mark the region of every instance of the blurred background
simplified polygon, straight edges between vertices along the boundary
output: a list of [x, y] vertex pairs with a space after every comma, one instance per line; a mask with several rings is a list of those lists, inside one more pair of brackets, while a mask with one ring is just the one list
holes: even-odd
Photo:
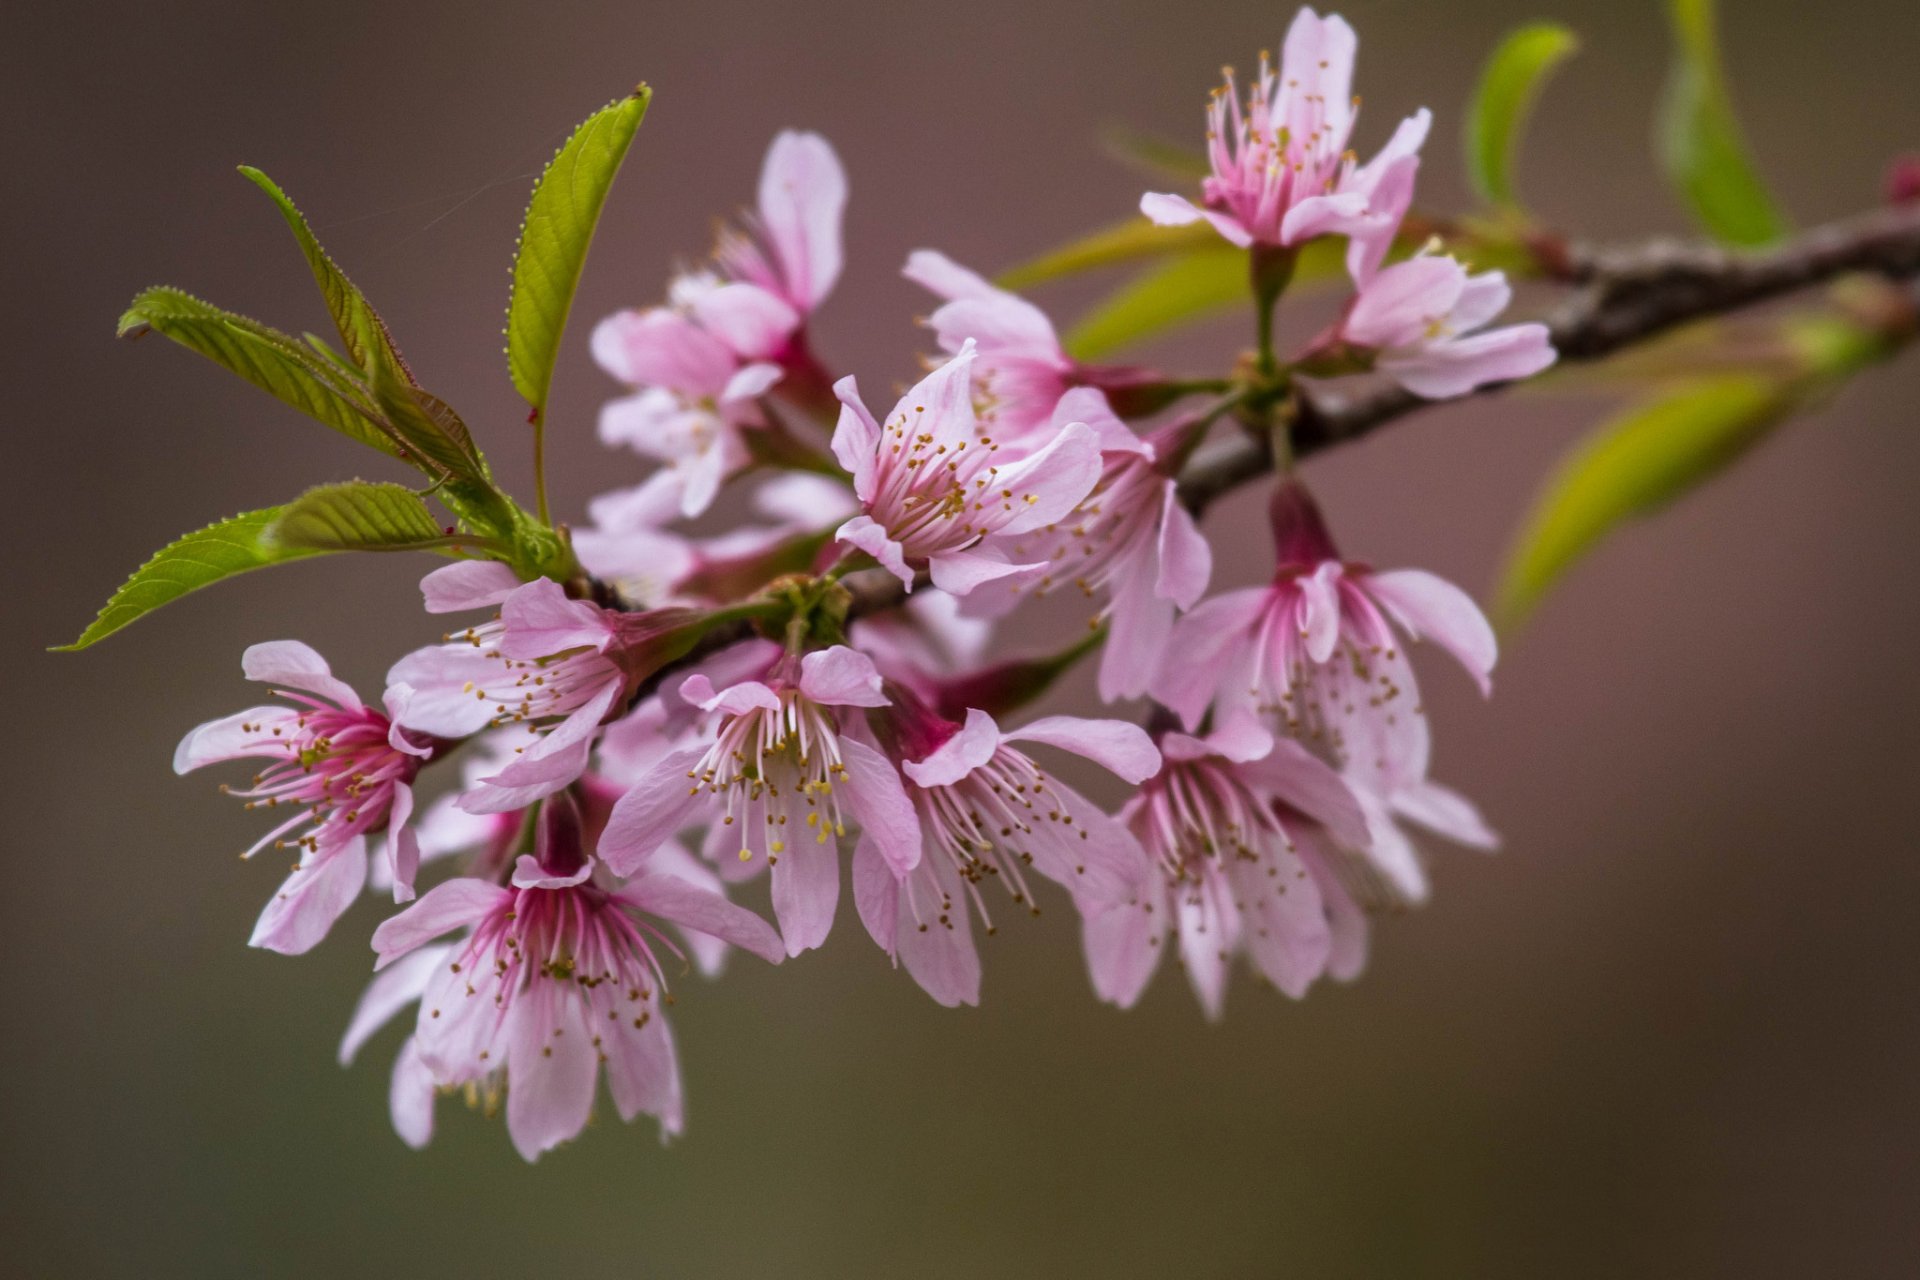
[[[385, 314], [425, 382], [458, 404], [507, 480], [526, 492], [524, 429], [498, 353], [509, 253], [529, 183], [572, 122], [644, 77], [658, 95], [602, 225], [558, 377], [551, 431], [558, 510], [641, 473], [591, 437], [608, 384], [584, 352], [594, 318], [659, 298], [671, 263], [706, 251], [712, 219], [748, 201], [766, 142], [787, 125], [826, 132], [850, 168], [849, 269], [816, 329], [827, 358], [877, 389], [911, 372], [927, 301], [896, 274], [914, 246], [993, 270], [1127, 213], [1148, 182], [1100, 153], [1110, 126], [1194, 140], [1217, 69], [1279, 42], [1286, 3], [735, 3], [188, 3], [45, 6], [11, 15], [4, 49], [7, 455], [8, 842], [0, 1188], [7, 1275], [509, 1275], [585, 1264], [656, 1276], [1039, 1275], [1909, 1275], [1920, 1255], [1920, 892], [1914, 495], [1920, 355], [1870, 373], [1692, 501], [1609, 542], [1508, 645], [1490, 704], [1442, 661], [1423, 666], [1442, 779], [1474, 795], [1507, 839], [1494, 858], [1437, 850], [1434, 904], [1379, 928], [1370, 973], [1297, 1004], [1239, 979], [1222, 1025], [1208, 1026], [1173, 969], [1126, 1015], [1092, 1000], [1066, 905], [988, 941], [984, 1008], [942, 1011], [872, 949], [850, 908], [824, 952], [681, 984], [676, 1022], [690, 1094], [690, 1133], [671, 1149], [612, 1120], [530, 1169], [494, 1123], [445, 1100], [432, 1148], [410, 1153], [387, 1127], [388, 1031], [346, 1072], [333, 1052], [370, 965], [371, 897], [315, 953], [295, 961], [243, 945], [280, 870], [234, 859], [259, 828], [206, 777], [174, 778], [169, 755], [186, 728], [254, 699], [238, 668], [246, 643], [300, 636], [369, 694], [392, 659], [438, 632], [417, 609], [418, 560], [338, 557], [223, 584], [82, 655], [50, 655], [149, 552], [185, 529], [381, 463], [164, 341], [116, 345], [112, 323], [139, 287], [166, 282], [294, 330], [325, 321], [284, 225], [232, 166], [269, 169]], [[1484, 55], [1514, 23], [1551, 16], [1585, 38], [1537, 114], [1519, 182], [1546, 219], [1601, 238], [1686, 228], [1651, 163], [1648, 122], [1666, 62], [1663, 20], [1652, 0], [1357, 0], [1363, 155], [1418, 104], [1436, 110], [1422, 204], [1463, 208], [1460, 112]], [[1744, 1], [1723, 15], [1736, 90], [1762, 167], [1803, 224], [1872, 206], [1889, 156], [1920, 144], [1920, 21], [1908, 0]], [[1349, 552], [1487, 587], [1538, 479], [1605, 403], [1532, 395], [1448, 407], [1309, 465]], [[1212, 515], [1222, 589], [1264, 576], [1256, 500], [1244, 494]], [[1174, 368], [1211, 371], [1246, 339], [1236, 321], [1187, 332], [1152, 351]], [[1037, 295], [1069, 314], [1085, 288]]]

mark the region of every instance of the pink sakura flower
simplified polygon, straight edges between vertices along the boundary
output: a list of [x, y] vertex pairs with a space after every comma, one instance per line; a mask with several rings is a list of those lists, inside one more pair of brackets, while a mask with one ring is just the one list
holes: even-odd
[[611, 375], [637, 388], [636, 395], [607, 404], [600, 419], [600, 437], [668, 464], [649, 482], [671, 494], [689, 518], [708, 509], [723, 480], [744, 467], [750, 457], [743, 431], [765, 425], [758, 399], [784, 378], [792, 377], [824, 396], [824, 378], [806, 347], [805, 320], [831, 290], [842, 268], [841, 223], [846, 197], [846, 178], [830, 146], [816, 134], [788, 131], [776, 137], [762, 170], [757, 214], [749, 217], [745, 229], [723, 231], [713, 271], [690, 273], [673, 281], [668, 307], [614, 313], [596, 327], [591, 346], [596, 359]]
[[1006, 442], [1018, 442], [1048, 423], [1059, 400], [1077, 379], [1077, 364], [1066, 355], [1052, 323], [1038, 307], [929, 249], [912, 252], [903, 274], [947, 301], [927, 319], [944, 351], [956, 355], [972, 339], [977, 354], [973, 387], [983, 425]]
[[704, 821], [736, 844], [741, 863], [762, 859], [771, 870], [773, 906], [790, 955], [821, 945], [831, 928], [839, 896], [838, 840], [846, 834], [845, 818], [852, 815], [898, 875], [911, 870], [921, 855], [915, 812], [891, 763], [878, 750], [846, 732], [841, 709], [886, 706], [881, 679], [870, 660], [850, 648], [838, 646], [782, 660], [764, 680], [743, 680], [717, 692], [706, 675], [692, 675], [681, 686], [681, 696], [717, 718], [713, 741], [674, 751], [655, 764], [616, 805], [601, 841], [602, 854], [616, 872], [629, 873], [675, 833]]
[[1362, 167], [1347, 148], [1358, 107], [1350, 92], [1357, 40], [1350, 26], [1337, 15], [1324, 18], [1303, 7], [1289, 29], [1277, 75], [1265, 55], [1243, 111], [1231, 70], [1209, 106], [1208, 145], [1212, 174], [1204, 180], [1201, 206], [1175, 194], [1148, 194], [1141, 199], [1141, 212], [1162, 225], [1187, 225], [1203, 218], [1234, 245], [1294, 246], [1323, 234], [1341, 234], [1354, 238], [1356, 256], [1383, 254], [1406, 206], [1430, 118], [1424, 109], [1402, 123], [1380, 155]]
[[[683, 1128], [682, 1092], [673, 1042], [664, 1017], [665, 975], [653, 946], [667, 943], [655, 919], [714, 935], [776, 963], [782, 958], [778, 935], [762, 920], [718, 895], [644, 867], [617, 889], [598, 883], [573, 803], [562, 795], [542, 804], [535, 854], [519, 857], [508, 886], [469, 878], [443, 882], [375, 931], [373, 942], [382, 970], [448, 933], [467, 931], [435, 958], [421, 988], [419, 1018], [409, 1051], [425, 1074], [442, 1089], [466, 1086], [495, 1100], [504, 1089], [508, 1129], [517, 1150], [529, 1161], [579, 1133], [589, 1118], [600, 1065], [605, 1063], [610, 1094], [623, 1121], [644, 1112], [655, 1116], [668, 1137]], [[399, 1127], [404, 1138], [422, 1127], [410, 1110]], [[412, 983], [397, 983], [389, 1001]]]
[[896, 723], [901, 749], [916, 757], [903, 764], [925, 844], [920, 859], [903, 878], [870, 834], [861, 838], [852, 864], [856, 906], [872, 938], [942, 1005], [978, 1004], [981, 970], [970, 921], [976, 912], [992, 934], [994, 927], [980, 885], [998, 879], [1016, 903], [1040, 913], [1025, 873], [1030, 868], [1072, 890], [1078, 902], [1124, 901], [1145, 870], [1145, 859], [1133, 837], [1089, 801], [1042, 770], [1015, 742], [1043, 743], [1091, 759], [1136, 786], [1160, 768], [1159, 753], [1139, 726], [1117, 721], [1048, 717], [1004, 735], [988, 714], [970, 709], [962, 726], [904, 707]]
[[958, 354], [928, 375], [897, 402], [884, 427], [865, 409], [852, 376], [835, 385], [843, 406], [832, 442], [834, 454], [852, 475], [863, 512], [839, 527], [839, 541], [867, 552], [911, 588], [917, 567], [926, 566], [935, 586], [956, 595], [1029, 566], [1012, 563], [991, 543], [1042, 528], [1063, 518], [1092, 488], [1100, 476], [1100, 446], [1094, 431], [1083, 422], [1068, 423], [1037, 449], [1002, 452], [1002, 446], [980, 430], [973, 406], [971, 376], [976, 347], [969, 341]]
[[1399, 635], [1431, 639], [1458, 659], [1486, 694], [1498, 650], [1494, 634], [1480, 610], [1462, 590], [1418, 569], [1381, 572], [1340, 559], [1316, 505], [1301, 484], [1289, 480], [1276, 487], [1271, 510], [1279, 565], [1271, 585], [1216, 596], [1185, 615], [1175, 627], [1168, 658], [1153, 680], [1154, 695], [1194, 727], [1211, 705], [1217, 724], [1250, 711], [1336, 759], [1352, 780], [1381, 797], [1425, 781], [1431, 740], [1411, 665]]
[[1110, 628], [1099, 667], [1099, 692], [1106, 701], [1142, 695], [1167, 648], [1176, 609], [1190, 609], [1205, 591], [1212, 571], [1211, 548], [1178, 498], [1175, 475], [1192, 424], [1175, 422], [1147, 441], [1137, 438], [1114, 416], [1100, 391], [1079, 387], [1061, 397], [1053, 422], [1084, 421], [1094, 427], [1103, 447], [1101, 476], [1095, 487], [1061, 520], [1016, 540], [1007, 553], [1015, 560], [1037, 562], [1034, 568], [1009, 578], [1004, 594], [997, 587], [982, 593], [980, 608], [990, 613], [1010, 608], [1023, 594], [1041, 596], [1066, 583], [1089, 597], [1105, 594], [1104, 616]]
[[591, 340], [596, 360], [612, 375], [641, 389], [635, 395], [609, 402], [602, 410], [598, 434], [607, 445], [626, 445], [665, 464], [642, 489], [674, 502], [688, 518], [706, 511], [726, 479], [746, 466], [751, 456], [742, 431], [765, 424], [758, 401], [782, 376], [781, 366], [765, 361], [744, 362], [719, 336], [690, 317], [669, 309], [617, 313], [598, 325]]
[[386, 861], [396, 901], [410, 900], [420, 850], [409, 824], [413, 807], [412, 782], [432, 746], [397, 727], [386, 713], [363, 704], [351, 687], [332, 675], [326, 662], [311, 648], [294, 640], [251, 645], [242, 658], [247, 678], [267, 683], [292, 705], [255, 707], [197, 727], [179, 743], [173, 764], [177, 773], [239, 758], [269, 760], [247, 789], [234, 792], [252, 807], [291, 812], [244, 854], [249, 857], [268, 845], [299, 849], [299, 862], [258, 919], [249, 945], [299, 955], [317, 944], [363, 888], [368, 874], [367, 835], [386, 830]]
[[1472, 275], [1452, 257], [1422, 254], [1359, 279], [1358, 291], [1337, 331], [1337, 338], [1350, 346], [1375, 351], [1374, 366], [1412, 393], [1432, 400], [1462, 395], [1484, 384], [1526, 378], [1550, 366], [1556, 358], [1545, 326], [1534, 322], [1478, 332], [1504, 311], [1511, 298], [1511, 289], [1501, 271]]
[[1300, 747], [1242, 718], [1203, 739], [1170, 732], [1160, 740], [1165, 766], [1119, 814], [1155, 864], [1131, 898], [1086, 909], [1083, 940], [1094, 985], [1101, 998], [1128, 1008], [1136, 1001], [1174, 933], [1192, 986], [1209, 1018], [1221, 1015], [1230, 963], [1243, 953], [1265, 980], [1296, 999], [1324, 972], [1351, 978], [1364, 958], [1364, 922], [1339, 888], [1331, 870], [1336, 844], [1365, 850], [1368, 830], [1359, 803], [1335, 773]]
[[545, 578], [521, 585], [504, 566], [475, 560], [437, 570], [422, 583], [430, 613], [500, 605], [499, 616], [399, 660], [387, 675], [398, 721], [411, 730], [448, 738], [464, 738], [485, 730], [517, 726], [526, 733], [513, 761], [462, 798], [462, 807], [480, 813], [518, 809], [565, 787], [584, 772], [597, 728], [624, 702], [635, 683], [658, 666], [661, 642], [699, 617], [687, 610], [662, 609], [630, 615], [569, 598], [558, 584]]

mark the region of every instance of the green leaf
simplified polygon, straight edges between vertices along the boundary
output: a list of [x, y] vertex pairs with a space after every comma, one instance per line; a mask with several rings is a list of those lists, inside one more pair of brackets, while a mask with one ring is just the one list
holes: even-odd
[[1698, 222], [1709, 234], [1732, 246], [1760, 246], [1780, 239], [1788, 224], [1776, 207], [1752, 163], [1734, 111], [1719, 52], [1713, 0], [1667, 0], [1677, 48], [1660, 116], [1657, 139], [1662, 163]]
[[1466, 116], [1466, 144], [1469, 175], [1478, 194], [1491, 204], [1517, 208], [1512, 176], [1513, 164], [1533, 104], [1546, 79], [1559, 64], [1578, 49], [1578, 40], [1571, 31], [1556, 24], [1541, 22], [1515, 29], [1497, 48], [1484, 69]]
[[206, 357], [296, 409], [363, 444], [397, 457], [403, 449], [374, 418], [362, 392], [341, 369], [295, 338], [257, 322], [223, 310], [177, 289], [152, 288], [137, 296], [119, 322], [119, 336], [138, 337], [151, 329]]
[[1023, 289], [1048, 280], [1120, 263], [1181, 253], [1224, 243], [1210, 226], [1201, 222], [1187, 227], [1162, 227], [1138, 216], [1096, 232], [1002, 273], [997, 283], [1010, 290]]
[[1160, 138], [1115, 128], [1102, 136], [1105, 149], [1116, 158], [1149, 176], [1179, 182], [1194, 183], [1206, 177], [1211, 173], [1210, 163], [1206, 155]]
[[240, 573], [320, 553], [317, 549], [290, 546], [270, 540], [264, 534], [282, 513], [283, 508], [269, 508], [232, 517], [186, 535], [154, 554], [111, 598], [76, 641], [56, 648], [64, 652], [84, 649], [165, 604], [199, 588]]
[[303, 215], [280, 188], [263, 172], [250, 166], [240, 166], [240, 172], [270, 196], [293, 231], [315, 277], [346, 350], [349, 362], [363, 371], [382, 363], [393, 365], [406, 382], [414, 381], [383, 320], [357, 287], [345, 276], [318, 242]]
[[586, 119], [563, 145], [534, 187], [514, 265], [507, 328], [509, 370], [514, 385], [531, 407], [533, 421], [544, 413], [563, 331], [597, 221], [614, 178], [647, 109], [651, 90], [645, 84]]
[[1223, 243], [1181, 256], [1149, 270], [1107, 298], [1069, 332], [1063, 345], [1078, 360], [1102, 359], [1121, 348], [1169, 328], [1251, 300], [1247, 252]]
[[285, 547], [321, 551], [391, 551], [447, 548], [458, 540], [444, 531], [418, 495], [400, 484], [353, 481], [315, 487], [282, 509], [266, 533], [267, 541]]
[[1793, 387], [1778, 377], [1755, 373], [1731, 373], [1700, 377], [1679, 390], [1639, 404], [1583, 441], [1547, 484], [1519, 538], [1504, 575], [1499, 610], [1509, 624], [1525, 616], [1567, 568], [1622, 521], [1657, 510], [1725, 468], [1763, 437], [1796, 402]]

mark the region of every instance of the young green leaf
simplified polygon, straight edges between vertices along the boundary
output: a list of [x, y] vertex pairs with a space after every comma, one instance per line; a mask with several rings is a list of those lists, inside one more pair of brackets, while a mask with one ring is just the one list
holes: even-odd
[[1484, 69], [1466, 116], [1466, 146], [1469, 175], [1478, 194], [1489, 203], [1506, 208], [1518, 208], [1513, 185], [1513, 165], [1534, 101], [1551, 72], [1579, 47], [1575, 35], [1557, 24], [1541, 22], [1521, 27], [1510, 34], [1495, 51]]
[[318, 549], [286, 545], [265, 537], [266, 531], [280, 516], [284, 508], [270, 508], [238, 515], [186, 535], [156, 553], [120, 587], [76, 641], [56, 648], [63, 651], [84, 649], [180, 596], [228, 577], [286, 561], [322, 553]]
[[1739, 372], [1702, 376], [1681, 388], [1641, 404], [1594, 432], [1577, 448], [1548, 483], [1518, 539], [1504, 575], [1498, 610], [1509, 625], [1523, 618], [1570, 565], [1623, 520], [1657, 510], [1725, 468], [1756, 443], [1793, 407], [1797, 398], [1792, 382], [1763, 373]]
[[1001, 274], [996, 283], [1009, 290], [1019, 290], [1049, 280], [1121, 263], [1182, 253], [1220, 243], [1217, 232], [1203, 223], [1187, 227], [1162, 227], [1139, 216], [1090, 234]]
[[1663, 165], [1696, 219], [1709, 234], [1732, 246], [1759, 246], [1783, 237], [1788, 228], [1752, 163], [1735, 114], [1719, 51], [1713, 0], [1667, 0], [1677, 51], [1660, 114], [1657, 139]]
[[1079, 360], [1101, 359], [1134, 342], [1229, 307], [1251, 302], [1247, 252], [1222, 242], [1193, 250], [1146, 271], [1105, 299], [1094, 311], [1077, 323], [1064, 340], [1067, 351]]
[[530, 405], [535, 422], [544, 413], [561, 338], [595, 227], [615, 175], [646, 112], [651, 90], [645, 84], [586, 119], [563, 145], [534, 187], [513, 269], [513, 284], [508, 311], [507, 352], [512, 383]]
[[315, 237], [303, 215], [280, 188], [263, 172], [250, 166], [240, 166], [240, 172], [270, 196], [293, 231], [321, 291], [352, 365], [369, 372], [377, 362], [392, 365], [403, 380], [413, 384], [412, 374], [394, 343], [384, 322], [358, 288], [339, 269]]
[[390, 551], [446, 548], [462, 540], [444, 531], [418, 495], [400, 484], [353, 481], [315, 487], [282, 509], [265, 533], [266, 540], [279, 546], [320, 551]]
[[385, 431], [363, 399], [364, 393], [345, 373], [306, 344], [278, 330], [221, 309], [177, 289], [152, 288], [137, 296], [119, 322], [118, 334], [134, 338], [152, 330], [214, 361], [294, 408], [365, 445], [398, 457], [403, 451], [401, 444]]

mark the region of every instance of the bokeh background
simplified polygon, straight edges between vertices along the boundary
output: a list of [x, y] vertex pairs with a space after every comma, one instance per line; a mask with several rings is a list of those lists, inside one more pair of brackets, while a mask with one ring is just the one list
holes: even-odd
[[[743, 961], [718, 984], [682, 983], [676, 1021], [691, 1095], [689, 1136], [670, 1149], [606, 1119], [581, 1142], [528, 1169], [498, 1126], [445, 1101], [433, 1147], [410, 1153], [386, 1125], [388, 1032], [347, 1072], [332, 1059], [382, 906], [367, 899], [316, 953], [294, 961], [243, 946], [278, 870], [234, 860], [258, 824], [168, 762], [181, 732], [252, 697], [237, 663], [247, 642], [305, 637], [369, 692], [391, 659], [437, 630], [416, 608], [417, 561], [336, 558], [221, 585], [82, 655], [52, 655], [132, 566], [179, 531], [381, 463], [166, 343], [115, 344], [112, 321], [138, 287], [169, 282], [291, 328], [325, 323], [283, 224], [232, 165], [258, 163], [286, 185], [393, 325], [423, 379], [458, 404], [510, 482], [526, 478], [521, 415], [497, 354], [509, 248], [528, 184], [569, 123], [643, 77], [659, 94], [602, 226], [559, 377], [552, 440], [559, 510], [640, 472], [592, 441], [595, 408], [612, 389], [584, 355], [593, 318], [659, 296], [671, 261], [704, 251], [712, 217], [748, 200], [763, 147], [785, 125], [826, 131], [851, 169], [850, 267], [818, 330], [828, 357], [880, 388], [910, 371], [926, 301], [895, 273], [920, 244], [992, 269], [1126, 213], [1146, 183], [1099, 152], [1109, 126], [1194, 138], [1217, 68], [1279, 41], [1287, 4], [978, 0], [965, 6], [845, 3], [201, 3], [23, 7], [0, 54], [5, 150], [7, 860], [0, 996], [0, 1272], [28, 1276], [524, 1274], [579, 1267], [658, 1276], [1041, 1275], [1910, 1275], [1920, 1257], [1920, 964], [1914, 560], [1920, 357], [1869, 374], [1685, 506], [1612, 540], [1508, 647], [1490, 704], [1442, 662], [1425, 664], [1441, 777], [1475, 795], [1508, 838], [1497, 857], [1441, 852], [1433, 906], [1380, 928], [1370, 973], [1297, 1004], [1241, 981], [1213, 1027], [1171, 969], [1127, 1015], [1093, 1002], [1065, 906], [990, 941], [984, 1008], [941, 1011], [873, 951], [848, 907], [828, 948], [777, 970]], [[1586, 39], [1537, 115], [1520, 182], [1546, 217], [1601, 237], [1685, 229], [1648, 156], [1665, 33], [1652, 0], [1356, 0], [1365, 153], [1417, 104], [1437, 111], [1423, 198], [1440, 209], [1464, 203], [1457, 125], [1480, 59], [1518, 20], [1557, 17]], [[1734, 77], [1760, 161], [1802, 222], [1871, 206], [1887, 158], [1920, 142], [1920, 21], [1908, 0], [1726, 4]], [[1381, 565], [1416, 563], [1484, 589], [1538, 478], [1604, 403], [1510, 396], [1437, 411], [1309, 468], [1349, 548]], [[1253, 499], [1216, 512], [1221, 588], [1264, 575]], [[1178, 368], [1212, 368], [1243, 339], [1230, 323], [1186, 334], [1156, 352]]]

